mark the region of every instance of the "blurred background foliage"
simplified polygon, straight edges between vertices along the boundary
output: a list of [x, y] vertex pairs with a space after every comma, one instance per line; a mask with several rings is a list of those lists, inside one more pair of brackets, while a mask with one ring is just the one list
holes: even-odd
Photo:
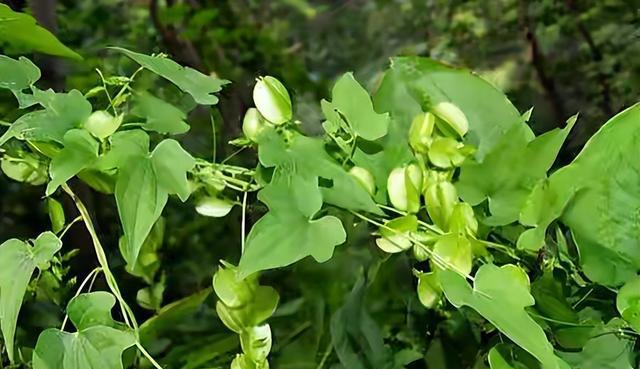
[[[373, 92], [392, 55], [422, 55], [474, 70], [506, 92], [522, 113], [534, 106], [531, 124], [537, 133], [561, 126], [568, 117], [579, 111], [579, 120], [559, 160], [568, 162], [606, 119], [636, 101], [640, 95], [640, 6], [636, 0], [491, 0], [331, 0], [216, 0], [2, 0], [13, 9], [30, 13], [85, 59], [79, 62], [38, 55], [31, 56], [43, 71], [42, 87], [87, 91], [98, 84], [97, 67], [107, 76], [129, 75], [134, 67], [106, 47], [115, 45], [146, 53], [165, 53], [178, 62], [232, 81], [223, 91], [215, 112], [195, 108], [190, 114], [191, 132], [181, 140], [197, 156], [211, 161], [215, 141], [216, 160], [223, 160], [236, 150], [225, 143], [241, 134], [241, 119], [251, 103], [251, 90], [256, 76], [270, 74], [282, 80], [294, 96], [296, 115], [310, 132], [320, 130], [319, 100], [328, 96], [334, 79], [350, 70]], [[434, 317], [417, 302], [409, 259], [402, 256], [387, 257], [371, 246], [366, 229], [352, 229], [349, 245], [337, 248], [335, 257], [323, 265], [307, 260], [286, 269], [264, 273], [263, 283], [275, 286], [281, 295], [281, 306], [271, 323], [276, 333], [271, 365], [276, 368], [340, 367], [330, 345], [330, 322], [333, 316], [366, 338], [351, 343], [367, 345], [368, 334], [379, 333], [394, 350], [398, 364], [416, 355], [427, 358], [428, 368], [477, 368], [481, 336], [470, 330], [469, 316]], [[146, 248], [153, 270], [143, 279], [128, 274], [118, 253], [119, 223], [113, 198], [95, 193], [78, 182], [73, 184], [92, 211], [128, 300], [138, 300], [137, 312], [143, 321], [161, 312], [147, 324], [144, 338], [162, 362], [172, 368], [207, 368], [228, 363], [239, 342], [217, 319], [207, 290], [221, 257], [236, 263], [239, 255], [240, 207], [223, 219], [198, 217], [191, 203], [169, 202], [160, 236]], [[69, 276], [83, 278], [97, 265], [85, 230], [78, 225], [65, 236], [66, 251], [77, 249], [68, 262], [70, 270], [60, 269], [29, 298], [19, 325], [22, 342], [34, 342], [40, 329], [57, 324], [62, 317], [61, 309], [75, 288]], [[41, 186], [28, 188], [0, 176], [0, 239], [32, 237], [50, 227]], [[180, 99], [173, 88], [142, 79], [136, 83], [190, 111], [194, 103]], [[19, 113], [7, 97], [0, 106], [2, 120], [10, 121]], [[230, 161], [246, 165], [255, 164], [255, 152], [242, 152]], [[367, 279], [367, 304], [353, 287], [359, 278]], [[249, 207], [249, 220], [254, 223], [265, 211], [259, 204]], [[389, 354], [369, 346], [373, 359]], [[18, 55], [21, 51], [0, 45], [4, 54]], [[337, 310], [347, 302], [364, 307]], [[407, 367], [423, 368], [426, 361], [419, 360]], [[215, 123], [215, 139], [211, 138], [211, 115]], [[71, 215], [72, 204], [62, 203]], [[105, 288], [99, 279], [95, 288]]]

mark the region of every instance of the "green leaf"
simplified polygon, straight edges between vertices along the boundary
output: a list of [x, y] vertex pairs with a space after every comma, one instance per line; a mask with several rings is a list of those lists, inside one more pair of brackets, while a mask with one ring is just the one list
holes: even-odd
[[33, 247], [19, 239], [11, 239], [0, 245], [0, 326], [2, 331], [4, 343], [10, 360], [14, 363], [14, 337], [18, 316], [23, 299], [32, 274], [36, 268], [43, 270], [47, 269], [50, 261], [63, 244], [52, 232], [44, 232], [33, 243]]
[[135, 344], [135, 335], [121, 324], [113, 320], [111, 316], [111, 311], [115, 304], [115, 298], [111, 294], [104, 292], [95, 292], [79, 295], [70, 301], [67, 310], [67, 314], [78, 330], [74, 333], [69, 333], [53, 328], [48, 329], [41, 333], [36, 344], [33, 355], [33, 369], [122, 369], [123, 365], [121, 360], [122, 352]]
[[150, 56], [130, 51], [123, 48], [113, 47], [113, 49], [125, 54], [143, 67], [164, 78], [172, 82], [183, 91], [190, 94], [197, 103], [204, 105], [214, 105], [218, 102], [218, 98], [213, 94], [220, 91], [228, 81], [205, 75], [198, 71], [189, 67], [183, 67], [178, 64], [169, 58], [158, 56]]
[[165, 189], [170, 194], [176, 194], [183, 202], [187, 200], [191, 192], [186, 173], [195, 167], [195, 160], [188, 152], [183, 149], [177, 141], [170, 139], [166, 139], [158, 144], [151, 155], [151, 160], [159, 185]]
[[393, 360], [390, 350], [385, 346], [381, 329], [367, 311], [364, 294], [366, 285], [363, 277], [360, 277], [342, 307], [335, 312], [331, 319], [330, 325], [331, 341], [337, 356], [344, 368], [355, 369], [373, 369], [390, 367]]
[[45, 109], [27, 113], [18, 118], [0, 138], [0, 145], [2, 145], [11, 138], [15, 137], [22, 140], [28, 140], [63, 143], [63, 138], [67, 131], [81, 126], [91, 113], [92, 106], [79, 91], [73, 90], [68, 93], [55, 93], [48, 91], [34, 90], [34, 96], [37, 100]]
[[[299, 176], [305, 182], [318, 182], [318, 178], [329, 180], [331, 185], [321, 187], [322, 197], [320, 201], [346, 209], [355, 210], [362, 210], [378, 214], [381, 212], [365, 188], [342, 167], [331, 158], [326, 151], [322, 140], [299, 135], [293, 136], [288, 144], [272, 129], [268, 129], [259, 137], [259, 160], [266, 167], [276, 167], [276, 170], [289, 177]], [[306, 206], [307, 202], [302, 200], [301, 204]]]
[[81, 56], [61, 43], [54, 35], [44, 28], [38, 25], [33, 17], [25, 13], [15, 12], [8, 6], [4, 4], [0, 4], [0, 41], [9, 43], [16, 46], [33, 50], [47, 54], [65, 57], [80, 60]]
[[[133, 275], [144, 279], [148, 284], [152, 284], [155, 275], [161, 264], [159, 257], [158, 252], [164, 240], [165, 226], [164, 218], [160, 217], [153, 226], [142, 245], [137, 259], [135, 264], [127, 264], [126, 267], [127, 272]], [[128, 254], [130, 249], [127, 245], [125, 236], [119, 239], [119, 249], [125, 260], [132, 260]]]
[[635, 367], [636, 353], [634, 349], [635, 339], [632, 339], [625, 335], [616, 334], [617, 330], [625, 328], [624, 322], [618, 319], [613, 319], [607, 324], [592, 333], [592, 337], [585, 345], [580, 352], [564, 352], [560, 354], [574, 369], [631, 369]]
[[[33, 85], [41, 76], [40, 71], [37, 66], [28, 59], [24, 57], [21, 57], [16, 60], [0, 54], [0, 88], [8, 89], [14, 91], [21, 91]], [[3, 5], [0, 4], [0, 10]]]
[[469, 129], [465, 137], [466, 142], [477, 148], [476, 156], [480, 161], [512, 126], [519, 125], [532, 134], [526, 126], [521, 125], [522, 119], [518, 111], [509, 101], [503, 93], [481, 78], [466, 69], [453, 68], [428, 58], [414, 57], [398, 57], [392, 59], [390, 68], [385, 74], [381, 85], [374, 98], [374, 105], [377, 111], [390, 113], [395, 125], [402, 126], [402, 140], [406, 141], [410, 123], [417, 114], [426, 111], [440, 102], [451, 102], [463, 112], [469, 122]]
[[[357, 82], [352, 73], [345, 73], [335, 84], [332, 91], [332, 102], [322, 100], [322, 108], [328, 120], [345, 118], [357, 136], [367, 140], [376, 140], [386, 135], [390, 119], [388, 114], [379, 114], [374, 110], [371, 98], [366, 90]], [[333, 113], [338, 111], [340, 114]]]
[[64, 148], [52, 159], [49, 170], [51, 178], [46, 190], [46, 195], [49, 196], [60, 186], [84, 169], [90, 166], [98, 157], [99, 143], [93, 138], [89, 132], [83, 129], [72, 129], [66, 133], [63, 139], [64, 143]]
[[506, 225], [517, 220], [528, 195], [539, 180], [546, 178], [546, 174], [553, 164], [562, 145], [576, 121], [577, 115], [568, 120], [565, 129], [555, 129], [531, 140], [527, 132], [519, 125], [515, 125], [500, 138], [495, 145], [486, 155], [482, 162], [468, 161], [462, 166], [460, 176], [456, 186], [462, 199], [474, 206], [488, 199], [491, 216], [484, 222], [493, 225]]
[[571, 164], [555, 172], [546, 183], [533, 191], [521, 215], [521, 223], [535, 227], [522, 234], [519, 243], [534, 248], [543, 246], [547, 226], [556, 218], [569, 227], [579, 251], [581, 265], [585, 273], [592, 281], [611, 286], [618, 286], [635, 276], [640, 267], [640, 240], [632, 230], [637, 228], [637, 210], [640, 206], [640, 197], [636, 196], [640, 188], [640, 163], [635, 158], [636, 149], [640, 143], [640, 104], [636, 104], [610, 119], [587, 143], [582, 151]]
[[553, 346], [549, 343], [543, 330], [524, 309], [536, 303], [529, 292], [528, 276], [519, 268], [511, 264], [500, 267], [490, 264], [485, 264], [477, 271], [473, 288], [466, 282], [464, 277], [451, 270], [443, 270], [438, 273], [441, 286], [447, 298], [455, 307], [468, 306], [475, 310], [515, 343], [538, 359], [545, 369], [569, 368], [562, 360], [555, 356]]
[[168, 198], [168, 193], [159, 183], [151, 161], [145, 157], [141, 157], [122, 167], [119, 171], [115, 191], [116, 202], [126, 241], [126, 252], [123, 256], [129, 265], [135, 265], [142, 245], [154, 224], [160, 216]]
[[[181, 200], [186, 201], [190, 194], [190, 188], [187, 181], [186, 172], [193, 168], [195, 161], [180, 145], [176, 140], [166, 139], [159, 143], [151, 154], [142, 155], [145, 145], [149, 142], [146, 134], [132, 134], [125, 136], [116, 136], [119, 143], [117, 150], [107, 163], [119, 167], [115, 191], [116, 201], [125, 237], [126, 252], [123, 256], [129, 265], [135, 265], [141, 248], [145, 239], [160, 216], [170, 194], [177, 194]], [[138, 151], [138, 155], [132, 153], [126, 154], [128, 149]]]
[[299, 176], [284, 178], [274, 178], [271, 183], [258, 193], [258, 199], [267, 205], [270, 211], [253, 226], [246, 240], [245, 250], [241, 257], [239, 268], [241, 277], [245, 277], [257, 271], [287, 266], [309, 255], [319, 262], [324, 262], [330, 259], [333, 253], [334, 247], [345, 242], [346, 234], [339, 219], [333, 216], [327, 216], [317, 219], [313, 218], [322, 206], [322, 199], [317, 183], [313, 180], [306, 180]]
[[625, 284], [619, 291], [616, 300], [616, 308], [621, 315], [636, 331], [640, 331], [640, 277], [636, 276], [625, 283]]
[[135, 97], [135, 104], [132, 110], [132, 114], [146, 118], [146, 124], [142, 125], [143, 129], [158, 132], [164, 134], [181, 134], [186, 132], [190, 129], [189, 125], [185, 122], [186, 115], [183, 111], [168, 103], [148, 93], [142, 93]]
[[102, 155], [92, 168], [105, 172], [112, 171], [124, 166], [131, 162], [147, 155], [149, 151], [149, 138], [148, 134], [141, 130], [131, 130], [127, 131], [122, 131], [114, 133], [110, 138], [110, 148], [108, 152]]

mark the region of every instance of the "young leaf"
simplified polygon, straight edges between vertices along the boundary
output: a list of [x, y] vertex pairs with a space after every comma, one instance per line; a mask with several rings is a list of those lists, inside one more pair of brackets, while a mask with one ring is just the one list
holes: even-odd
[[23, 298], [30, 280], [31, 276], [36, 268], [43, 270], [47, 269], [50, 261], [55, 253], [60, 250], [62, 243], [52, 232], [44, 232], [33, 242], [33, 247], [18, 239], [11, 239], [0, 245], [0, 326], [2, 331], [4, 343], [10, 360], [14, 363], [14, 338], [17, 320]]
[[81, 126], [91, 113], [92, 108], [90, 103], [86, 99], [79, 91], [73, 90], [68, 93], [57, 93], [35, 90], [33, 95], [37, 100], [45, 109], [27, 113], [18, 118], [0, 138], [0, 145], [2, 145], [11, 138], [15, 137], [22, 140], [28, 140], [63, 143], [63, 138], [67, 131]]
[[116, 301], [112, 294], [105, 292], [95, 292], [79, 295], [70, 301], [67, 310], [67, 314], [77, 329], [76, 333], [68, 333], [55, 328], [48, 329], [41, 333], [36, 344], [33, 355], [33, 369], [76, 369], [80, 368], [105, 369], [122, 369], [122, 352], [135, 344], [135, 335], [121, 324], [113, 320], [111, 316], [111, 310], [114, 306]]
[[359, 210], [380, 214], [380, 211], [365, 188], [352, 176], [329, 156], [325, 150], [322, 140], [299, 135], [295, 135], [288, 144], [271, 128], [259, 137], [259, 160], [266, 167], [275, 167], [287, 176], [299, 176], [308, 182], [317, 182], [318, 177], [331, 181], [331, 186], [321, 187], [323, 201], [346, 209]]
[[325, 117], [329, 120], [334, 119], [342, 119], [340, 115], [331, 113], [336, 111], [340, 113], [347, 121], [354, 131], [356, 135], [366, 140], [376, 140], [386, 135], [390, 119], [388, 114], [379, 114], [374, 110], [372, 102], [368, 92], [356, 81], [352, 73], [345, 73], [335, 84], [332, 91], [332, 102], [322, 100], [322, 108], [325, 113]]
[[241, 277], [245, 277], [257, 271], [287, 266], [309, 255], [313, 256], [318, 262], [324, 262], [331, 258], [335, 246], [345, 242], [346, 234], [339, 219], [333, 216], [327, 216], [317, 219], [313, 219], [315, 214], [321, 209], [322, 200], [316, 179], [305, 180], [301, 177], [295, 176], [291, 178], [274, 178], [271, 183], [259, 192], [258, 198], [269, 207], [270, 211], [253, 226], [246, 240], [246, 245], [239, 264]]
[[543, 330], [524, 309], [536, 303], [529, 291], [528, 276], [519, 268], [511, 264], [499, 267], [489, 263], [481, 266], [475, 276], [474, 286], [472, 288], [461, 275], [451, 270], [443, 270], [438, 273], [440, 283], [447, 299], [456, 307], [468, 306], [474, 309], [514, 342], [539, 360], [544, 369], [566, 369], [570, 368], [562, 360], [555, 356], [553, 346], [549, 343]]
[[592, 281], [611, 286], [618, 286], [636, 275], [640, 265], [640, 239], [631, 230], [636, 228], [637, 209], [640, 205], [640, 199], [637, 195], [640, 165], [634, 154], [640, 142], [640, 104], [636, 104], [610, 119], [587, 143], [582, 151], [571, 164], [555, 172], [549, 179], [547, 184], [533, 192], [522, 211], [521, 223], [535, 227], [521, 234], [519, 244], [538, 248], [543, 245], [546, 228], [557, 217], [570, 228], [579, 251], [580, 259], [584, 272]]
[[81, 56], [64, 45], [52, 34], [44, 28], [38, 25], [33, 17], [27, 14], [19, 12], [15, 12], [8, 6], [4, 4], [0, 4], [0, 41], [9, 43], [15, 46], [30, 49], [47, 54], [65, 57], [80, 60]]
[[172, 82], [183, 91], [190, 94], [197, 103], [204, 105], [216, 105], [219, 99], [213, 94], [219, 91], [228, 81], [205, 75], [198, 71], [189, 67], [185, 67], [181, 66], [169, 58], [157, 56], [150, 56], [130, 51], [126, 49], [117, 47], [111, 48], [128, 56], [143, 67], [164, 78]]
[[142, 125], [143, 129], [158, 132], [164, 134], [181, 134], [186, 132], [190, 129], [189, 125], [185, 122], [186, 115], [183, 111], [168, 103], [148, 93], [140, 93], [134, 100], [135, 104], [132, 110], [132, 114], [146, 118], [146, 124]]
[[475, 207], [488, 198], [491, 215], [485, 222], [494, 225], [506, 225], [517, 220], [528, 195], [537, 182], [546, 177], [547, 171], [551, 168], [562, 145], [575, 123], [577, 116], [573, 116], [568, 120], [565, 128], [552, 130], [532, 140], [528, 139], [528, 134], [521, 125], [514, 126], [508, 131], [503, 136], [487, 154], [482, 162], [467, 162], [462, 166], [459, 180], [456, 185], [461, 198]]
[[166, 139], [158, 144], [151, 155], [151, 160], [156, 177], [160, 186], [170, 194], [176, 194], [183, 202], [187, 200], [191, 192], [189, 184], [187, 180], [186, 173], [195, 167], [195, 159], [187, 152], [183, 149], [177, 141], [170, 139]]
[[89, 132], [83, 129], [72, 129], [66, 133], [63, 139], [64, 143], [64, 147], [52, 160], [49, 168], [51, 179], [46, 190], [46, 195], [49, 196], [61, 185], [85, 168], [91, 165], [98, 157], [99, 144], [91, 135]]

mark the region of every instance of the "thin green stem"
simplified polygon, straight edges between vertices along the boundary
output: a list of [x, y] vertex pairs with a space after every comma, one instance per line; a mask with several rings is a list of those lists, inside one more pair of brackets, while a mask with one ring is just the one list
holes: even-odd
[[[440, 235], [442, 235], [446, 233], [440, 229], [440, 228], [434, 225], [430, 224], [418, 219], [418, 224], [419, 224], [432, 231]], [[391, 211], [404, 216], [409, 214], [407, 213], [399, 210], [392, 207], [381, 204], [376, 204], [380, 209]]]
[[104, 274], [108, 287], [115, 296], [118, 301], [125, 322], [128, 326], [132, 327], [137, 337], [138, 335], [138, 325], [132, 311], [122, 296], [117, 283], [109, 267], [107, 258], [88, 211], [84, 204], [71, 189], [66, 183], [62, 187], [65, 192], [69, 195], [74, 202], [78, 210], [91, 237], [96, 256]]
[[245, 247], [246, 229], [246, 212], [247, 196], [247, 192], [244, 192], [242, 205], [241, 236], [241, 253], [244, 254]]
[[163, 368], [148, 352], [142, 345], [137, 339], [135, 344], [140, 351], [149, 361], [156, 369], [163, 369]]
[[210, 113], [210, 117], [212, 129], [212, 145], [213, 143], [212, 150], [212, 162], [216, 163], [215, 162], [217, 157], [217, 135], [215, 121], [213, 116], [214, 115]]
[[109, 102], [109, 105], [112, 109], [115, 115], [117, 115], [117, 111], [113, 105], [113, 100], [107, 88], [106, 82], [104, 77], [100, 69], [96, 68], [96, 71], [100, 77], [103, 87], [104, 92], [105, 90], [105, 95], [106, 95]]
[[594, 290], [594, 288], [591, 288], [584, 296], [575, 303], [572, 307], [574, 309], [580, 304], [588, 298]]
[[[91, 279], [95, 279], [95, 275], [96, 276], [102, 271], [101, 267], [96, 267], [89, 273], [81, 283], [73, 297], [74, 298], [78, 296], [84, 288], [84, 287]], [[60, 330], [64, 331], [66, 324], [68, 320], [68, 314], [65, 314]], [[89, 287], [89, 292], [91, 289], [91, 287]]]
[[383, 223], [376, 221], [361, 214], [357, 212], [350, 210], [350, 212], [359, 218], [379, 227], [383, 228], [396, 234], [408, 240], [417, 245], [425, 251], [432, 259], [438, 266], [444, 269], [449, 269], [474, 282], [474, 277], [457, 269], [455, 266], [449, 263], [431, 250], [428, 246], [424, 244], [419, 240], [413, 237], [405, 232], [401, 232], [388, 226]]
[[69, 223], [65, 227], [60, 233], [58, 237], [61, 238], [65, 237], [64, 236], [71, 227], [77, 222], [82, 220], [82, 218], [83, 217], [79, 216], [75, 218]]
[[122, 87], [113, 99], [114, 100], [110, 100], [110, 106], [113, 110], [116, 115], [117, 115], [117, 113], [114, 105], [113, 105], [115, 100], [116, 102], [121, 96], [129, 87], [134, 80], [137, 74], [143, 70], [144, 69], [143, 67], [139, 67], [129, 78], [128, 80]]

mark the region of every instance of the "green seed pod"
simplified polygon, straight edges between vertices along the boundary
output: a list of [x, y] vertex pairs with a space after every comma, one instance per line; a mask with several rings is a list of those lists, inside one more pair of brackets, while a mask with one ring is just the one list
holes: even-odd
[[30, 184], [35, 186], [44, 184], [47, 181], [46, 168], [33, 156], [29, 154], [21, 158], [10, 158], [6, 156], [0, 160], [0, 168], [6, 176], [16, 181]]
[[256, 108], [249, 108], [245, 114], [243, 121], [242, 129], [245, 136], [250, 140], [254, 142], [257, 142], [258, 137], [262, 131], [263, 131], [267, 124], [264, 118]]
[[258, 326], [254, 326], [247, 329], [240, 334], [240, 341], [242, 350], [246, 356], [255, 362], [262, 362], [266, 360], [272, 346], [272, 339], [271, 330], [269, 324], [265, 324]]
[[458, 197], [457, 192], [453, 184], [447, 181], [444, 181], [429, 185], [424, 194], [427, 211], [434, 224], [436, 225], [444, 231], [448, 231], [451, 217], [455, 206], [458, 202]]
[[462, 137], [467, 133], [469, 126], [468, 121], [464, 113], [454, 104], [448, 101], [444, 101], [439, 103], [432, 107], [431, 111], [439, 118], [448, 125], [449, 128], [451, 129], [461, 137]]
[[384, 227], [380, 227], [379, 232], [383, 237], [376, 240], [376, 243], [379, 248], [388, 253], [397, 253], [410, 249], [413, 243], [409, 238], [410, 233], [417, 230], [418, 222], [416, 215], [405, 215], [386, 222]]
[[427, 112], [418, 114], [413, 120], [409, 132], [409, 144], [415, 152], [426, 153], [431, 142], [436, 119], [433, 113]]
[[375, 192], [375, 181], [372, 175], [369, 171], [362, 167], [354, 166], [349, 172], [350, 175], [356, 179], [358, 183], [362, 185], [367, 191], [372, 196]]
[[[473, 256], [471, 242], [465, 237], [454, 234], [449, 234], [441, 237], [435, 245], [433, 251], [438, 257], [434, 262], [437, 269], [442, 269], [442, 267], [451, 268], [460, 273], [468, 274], [472, 271]], [[435, 261], [438, 261], [446, 265], [440, 265]]]
[[475, 236], [477, 232], [478, 228], [478, 222], [476, 218], [472, 208], [469, 204], [464, 202], [460, 202], [454, 206], [451, 216], [449, 227], [450, 231], [454, 232], [465, 233], [469, 235]]
[[417, 165], [412, 164], [405, 167], [395, 168], [390, 174], [387, 181], [387, 187], [389, 199], [391, 203], [396, 209], [413, 213], [418, 212], [420, 205], [420, 190], [422, 186], [422, 171]]
[[198, 201], [196, 207], [196, 211], [200, 214], [204, 216], [215, 217], [223, 217], [227, 215], [231, 210], [234, 204], [228, 200], [215, 197], [204, 197]]
[[258, 79], [253, 91], [253, 99], [256, 107], [265, 119], [274, 124], [279, 125], [291, 120], [292, 116], [292, 105], [289, 93], [281, 82], [275, 78], [270, 76], [266, 76]]
[[123, 116], [121, 115], [115, 117], [103, 110], [93, 112], [84, 123], [84, 128], [88, 131], [95, 137], [101, 140], [103, 140], [112, 135], [120, 126], [123, 120]]
[[442, 293], [436, 274], [433, 271], [428, 273], [420, 273], [417, 275], [418, 279], [417, 291], [418, 297], [423, 306], [429, 308], [433, 308], [437, 304], [441, 297]]

